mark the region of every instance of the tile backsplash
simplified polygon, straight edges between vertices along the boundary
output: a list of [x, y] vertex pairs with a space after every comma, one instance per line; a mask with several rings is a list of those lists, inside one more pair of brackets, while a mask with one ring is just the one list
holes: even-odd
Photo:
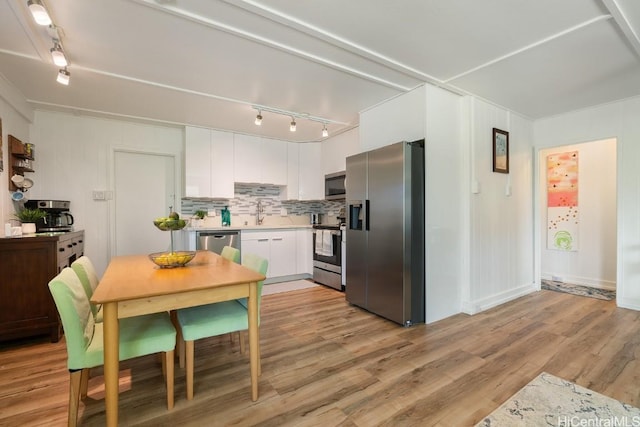
[[235, 183], [235, 198], [226, 200], [192, 199], [181, 199], [181, 215], [186, 216], [192, 216], [196, 210], [215, 210], [218, 217], [221, 210], [227, 205], [233, 217], [242, 217], [255, 216], [259, 199], [264, 209], [263, 214], [266, 218], [282, 216], [282, 209], [286, 209], [286, 216], [308, 216], [312, 213], [330, 214], [334, 217], [338, 215], [339, 211], [345, 207], [345, 201], [327, 201], [323, 200], [313, 201], [280, 200], [280, 187], [271, 185], [259, 184], [245, 184]]

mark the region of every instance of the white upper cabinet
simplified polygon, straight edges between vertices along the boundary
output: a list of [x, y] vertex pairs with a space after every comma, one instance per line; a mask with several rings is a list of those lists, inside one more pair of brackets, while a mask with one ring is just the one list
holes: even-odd
[[271, 184], [276, 185], [287, 185], [287, 142], [251, 136], [236, 134], [234, 144], [235, 182]]
[[321, 147], [320, 143], [300, 143], [299, 148], [299, 200], [324, 200], [324, 176], [322, 172], [321, 151]]
[[186, 127], [185, 132], [185, 197], [210, 197], [211, 191], [211, 143], [210, 130], [201, 128]]
[[201, 128], [185, 127], [185, 197], [226, 198], [234, 198], [233, 134]]
[[213, 130], [211, 133], [212, 164], [211, 162], [211, 197], [222, 198], [231, 198], [235, 197], [234, 180], [234, 162], [232, 161], [234, 154], [234, 134], [227, 132], [217, 131]]
[[261, 183], [265, 183], [282, 186], [287, 185], [287, 165], [288, 153], [287, 149], [288, 143], [284, 141], [263, 138], [261, 142], [261, 155], [262, 159], [261, 166]]
[[261, 183], [261, 138], [247, 135], [236, 134], [234, 141], [234, 149], [235, 181], [246, 183]]
[[284, 193], [281, 193], [282, 199], [287, 200], [297, 200], [299, 197], [299, 143], [287, 143], [287, 179], [286, 188], [283, 189]]

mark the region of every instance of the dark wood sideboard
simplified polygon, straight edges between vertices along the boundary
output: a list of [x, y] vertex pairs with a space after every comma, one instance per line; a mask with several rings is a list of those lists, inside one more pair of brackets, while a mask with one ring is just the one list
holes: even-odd
[[83, 254], [84, 248], [84, 231], [43, 235], [0, 238], [0, 341], [11, 340], [31, 336], [49, 334], [51, 342], [57, 342], [61, 336], [61, 326], [56, 307], [47, 284], [61, 270]]

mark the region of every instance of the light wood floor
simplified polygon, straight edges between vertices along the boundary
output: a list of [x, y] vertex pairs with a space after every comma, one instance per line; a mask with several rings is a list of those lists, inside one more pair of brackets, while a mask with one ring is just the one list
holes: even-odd
[[[176, 368], [176, 405], [172, 411], [166, 411], [165, 394], [158, 358], [152, 356], [121, 363], [120, 425], [165, 426], [253, 426], [469, 426], [479, 421], [543, 370], [635, 406], [640, 406], [640, 312], [615, 308], [616, 303], [548, 291], [538, 292], [475, 316], [458, 315], [428, 326], [400, 327], [345, 303], [343, 294], [322, 286], [288, 293], [264, 296], [261, 323], [262, 369], [259, 401], [251, 402], [248, 358], [239, 354], [238, 343], [230, 344], [228, 336], [196, 342], [195, 398], [191, 402], [185, 399], [184, 371]], [[0, 344], [0, 426], [50, 426], [66, 424], [68, 377], [64, 342], [52, 344], [42, 340], [29, 343]], [[81, 406], [81, 425], [104, 425], [104, 407], [101, 369], [93, 369], [89, 397]]]

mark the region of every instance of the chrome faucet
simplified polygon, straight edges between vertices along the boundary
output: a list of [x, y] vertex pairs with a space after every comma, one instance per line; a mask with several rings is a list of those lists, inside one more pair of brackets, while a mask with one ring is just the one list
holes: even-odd
[[256, 225], [262, 225], [263, 219], [264, 221], [264, 216], [262, 216], [262, 219], [260, 214], [264, 212], [264, 208], [260, 199], [259, 199], [257, 204], [256, 213]]

